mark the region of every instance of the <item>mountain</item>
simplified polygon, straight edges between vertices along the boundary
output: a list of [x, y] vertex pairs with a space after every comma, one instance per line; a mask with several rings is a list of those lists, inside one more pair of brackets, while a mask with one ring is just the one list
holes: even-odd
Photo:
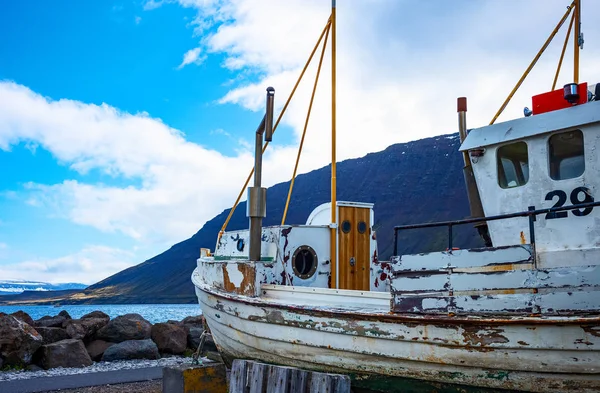
[[0, 295], [12, 295], [21, 293], [27, 291], [45, 292], [50, 291], [71, 290], [73, 289], [78, 290], [85, 289], [88, 285], [76, 283], [72, 283], [52, 284], [43, 282], [39, 282], [20, 280], [0, 280]]
[[[368, 154], [361, 158], [346, 160], [337, 164], [338, 200], [374, 203], [375, 221], [380, 259], [388, 259], [393, 251], [393, 227], [397, 225], [465, 218], [470, 214], [462, 173], [463, 161], [458, 149], [460, 144], [457, 133], [392, 145], [380, 152]], [[202, 246], [214, 250], [217, 235], [230, 210], [226, 210], [208, 222], [192, 237], [173, 246], [166, 251], [136, 266], [127, 269], [103, 280], [74, 295], [70, 295], [62, 303], [192, 303], [197, 301], [190, 278]], [[286, 224], [303, 224], [314, 207], [330, 200], [330, 166], [297, 176]], [[399, 254], [422, 252], [445, 250], [447, 243], [447, 228], [428, 229], [399, 232]], [[289, 186], [288, 182], [269, 187], [267, 194], [267, 215], [263, 225], [277, 225], [281, 219]], [[462, 248], [483, 246], [471, 225], [454, 228], [454, 244]], [[248, 220], [245, 214], [245, 202], [238, 206], [228, 226], [228, 230], [248, 228]], [[275, 169], [264, 167], [264, 172]]]

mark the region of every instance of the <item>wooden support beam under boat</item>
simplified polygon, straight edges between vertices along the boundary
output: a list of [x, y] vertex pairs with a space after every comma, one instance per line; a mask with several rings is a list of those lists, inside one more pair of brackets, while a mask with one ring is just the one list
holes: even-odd
[[350, 377], [346, 375], [306, 371], [298, 368], [272, 365], [249, 360], [240, 360], [238, 359], [233, 361], [231, 372], [231, 378], [229, 388], [230, 393], [246, 392], [248, 387], [250, 392], [296, 393], [326, 392], [333, 393], [351, 393], [351, 384]]

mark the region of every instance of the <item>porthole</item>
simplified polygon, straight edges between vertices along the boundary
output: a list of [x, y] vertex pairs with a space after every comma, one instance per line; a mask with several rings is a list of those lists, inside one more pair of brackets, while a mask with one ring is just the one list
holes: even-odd
[[292, 265], [294, 272], [296, 276], [302, 279], [306, 279], [312, 277], [316, 271], [318, 262], [317, 254], [312, 247], [304, 245], [297, 248], [294, 252], [292, 259]]
[[244, 249], [245, 244], [244, 239], [239, 238], [237, 241], [236, 247], [239, 252], [242, 252]]
[[360, 234], [364, 234], [365, 233], [367, 229], [367, 225], [364, 221], [360, 221], [357, 226], [357, 229]]
[[349, 233], [351, 229], [351, 223], [347, 220], [346, 220], [342, 222], [341, 228], [344, 233]]

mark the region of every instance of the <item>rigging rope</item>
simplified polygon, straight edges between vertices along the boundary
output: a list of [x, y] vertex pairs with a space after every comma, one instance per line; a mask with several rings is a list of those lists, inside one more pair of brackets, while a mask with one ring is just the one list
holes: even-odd
[[[273, 132], [274, 134], [297, 88], [304, 75], [305, 72], [311, 62], [313, 57], [323, 38], [327, 31], [328, 31], [331, 24], [331, 15], [326, 24], [303, 69], [297, 81], [280, 113], [276, 122], [273, 128]], [[218, 244], [230, 220], [238, 205], [245, 190], [248, 185], [251, 178], [254, 173], [254, 166], [250, 172], [245, 182], [220, 231], [218, 235], [217, 244]], [[269, 144], [268, 140], [264, 145], [262, 150], [263, 154]]]
[[309, 105], [302, 135], [298, 151], [294, 169], [289, 188], [287, 199], [282, 218], [281, 225], [284, 225], [286, 219], [295, 179], [303, 146], [308, 124], [316, 91], [321, 69], [331, 25], [329, 23], [329, 27], [326, 32], [316, 75], [311, 97]]
[[573, 13], [571, 19], [567, 32], [559, 61], [556, 72], [551, 91], [554, 91], [555, 89], [558, 78], [561, 68], [563, 59], [565, 54], [569, 39], [571, 31], [575, 21], [576, 13]]
[[563, 16], [542, 47], [532, 61], [527, 69], [521, 77], [513, 89], [491, 121], [490, 125], [494, 124], [494, 123], [506, 107], [516, 92], [535, 65], [539, 59], [569, 15], [575, 6], [577, 0], [574, 0], [568, 8], [566, 12]]

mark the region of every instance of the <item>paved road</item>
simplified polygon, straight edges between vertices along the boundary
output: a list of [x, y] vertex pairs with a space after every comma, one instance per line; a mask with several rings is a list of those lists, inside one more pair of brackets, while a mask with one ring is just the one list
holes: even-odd
[[9, 381], [0, 381], [0, 393], [32, 393], [63, 389], [69, 389], [100, 385], [135, 382], [144, 381], [162, 378], [162, 367], [150, 367], [146, 368], [109, 371], [70, 375], [60, 376], [41, 377], [28, 379]]

